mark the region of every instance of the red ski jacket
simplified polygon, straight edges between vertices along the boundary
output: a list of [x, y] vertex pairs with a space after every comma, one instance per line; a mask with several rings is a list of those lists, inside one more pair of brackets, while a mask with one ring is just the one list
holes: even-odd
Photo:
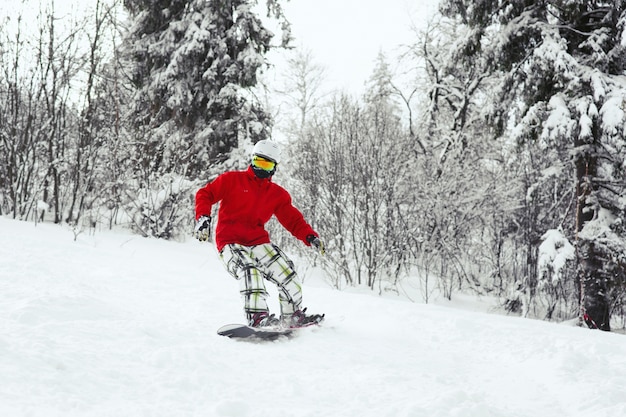
[[231, 171], [222, 174], [202, 188], [196, 193], [195, 208], [196, 220], [203, 215], [210, 215], [213, 204], [220, 202], [215, 237], [215, 241], [218, 251], [222, 250], [225, 245], [234, 243], [249, 246], [270, 243], [269, 235], [264, 226], [274, 214], [281, 224], [294, 236], [310, 246], [306, 239], [310, 235], [319, 236], [305, 220], [301, 212], [292, 205], [290, 194], [282, 187], [272, 182], [271, 178], [263, 179], [257, 177], [250, 166], [246, 171]]

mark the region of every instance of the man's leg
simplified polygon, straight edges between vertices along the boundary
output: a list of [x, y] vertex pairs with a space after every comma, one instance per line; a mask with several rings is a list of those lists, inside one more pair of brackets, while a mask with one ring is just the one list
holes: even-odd
[[295, 271], [293, 262], [274, 244], [264, 244], [253, 247], [253, 253], [258, 263], [265, 273], [265, 278], [273, 283], [277, 286], [282, 318], [289, 318], [295, 311], [300, 310], [302, 302], [302, 285]]
[[257, 267], [257, 260], [253, 253], [253, 248], [235, 244], [225, 245], [220, 256], [229, 273], [237, 279], [240, 283], [240, 293], [244, 301], [244, 311], [249, 322], [256, 313], [268, 313], [267, 298], [268, 294], [264, 283], [263, 274]]

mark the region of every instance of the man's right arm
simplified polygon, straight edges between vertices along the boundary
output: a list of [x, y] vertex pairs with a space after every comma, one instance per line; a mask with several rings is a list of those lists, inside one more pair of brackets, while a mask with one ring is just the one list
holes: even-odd
[[195, 197], [195, 219], [197, 220], [202, 216], [210, 216], [211, 214], [213, 204], [221, 200], [221, 190], [223, 189], [224, 175], [221, 175], [216, 178], [197, 191]]

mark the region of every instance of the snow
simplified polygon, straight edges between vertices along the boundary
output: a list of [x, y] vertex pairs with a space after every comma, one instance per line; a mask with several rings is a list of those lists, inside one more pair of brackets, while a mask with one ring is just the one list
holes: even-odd
[[[619, 136], [619, 134], [625, 130], [624, 126], [626, 122], [626, 117], [623, 106], [626, 101], [626, 95], [621, 90], [606, 100], [600, 111], [602, 118], [602, 128], [610, 135]], [[623, 142], [617, 139], [614, 143], [617, 145]]]
[[[578, 233], [580, 237], [590, 240], [595, 240], [600, 239], [601, 236], [610, 236], [614, 237], [614, 233], [611, 229], [611, 225], [620, 220], [609, 210], [605, 208], [600, 208], [596, 211], [596, 215], [594, 219], [586, 223], [582, 230]], [[619, 242], [619, 239], [613, 238], [614, 242]]]
[[571, 114], [564, 96], [559, 94], [551, 97], [549, 103], [549, 116], [545, 122], [542, 137], [546, 143], [558, 143], [558, 139], [561, 137], [567, 137], [573, 129], [573, 123], [571, 120]]
[[570, 244], [566, 237], [563, 235], [561, 230], [552, 229], [547, 231], [541, 238], [542, 242], [539, 247], [538, 269], [542, 275], [551, 275], [552, 284], [556, 285], [562, 277], [562, 271], [565, 266], [567, 261], [575, 259], [575, 250], [574, 246]]
[[330, 289], [315, 271], [305, 278], [305, 303], [312, 312], [325, 312], [328, 318], [322, 327], [302, 330], [294, 339], [265, 343], [239, 342], [215, 335], [218, 326], [243, 319], [237, 284], [223, 269], [210, 243], [158, 241], [124, 233], [102, 231], [78, 234], [62, 226], [20, 222], [0, 217], [0, 415], [14, 417], [171, 416], [268, 416], [342, 416], [583, 417], [612, 417], [626, 415], [626, 340], [623, 335], [593, 331], [566, 324], [558, 324], [482, 312], [468, 306], [422, 304]]

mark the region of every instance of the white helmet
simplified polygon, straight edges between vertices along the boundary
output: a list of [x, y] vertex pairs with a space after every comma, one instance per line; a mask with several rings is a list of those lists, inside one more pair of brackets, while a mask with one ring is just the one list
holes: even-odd
[[281, 152], [278, 146], [274, 141], [268, 140], [261, 140], [255, 144], [253, 150], [252, 155], [258, 155], [271, 160], [278, 164], [280, 161]]

